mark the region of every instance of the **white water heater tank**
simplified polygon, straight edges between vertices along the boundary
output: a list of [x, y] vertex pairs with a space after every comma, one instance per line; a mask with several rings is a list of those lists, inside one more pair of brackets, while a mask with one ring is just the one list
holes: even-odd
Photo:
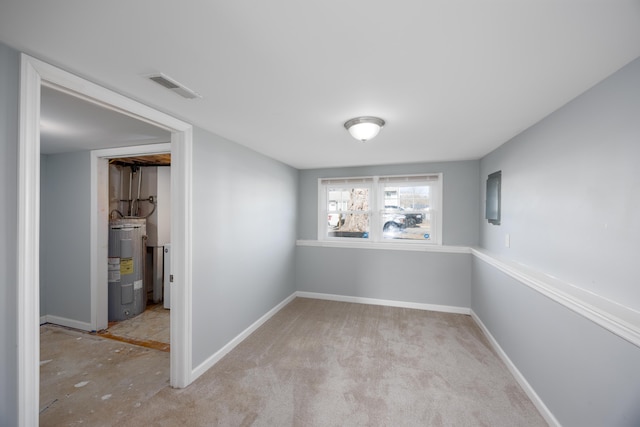
[[146, 293], [144, 283], [144, 262], [146, 251], [146, 220], [142, 218], [123, 218], [110, 221], [109, 230], [108, 269], [108, 321], [118, 321], [127, 319], [142, 313], [146, 307]]

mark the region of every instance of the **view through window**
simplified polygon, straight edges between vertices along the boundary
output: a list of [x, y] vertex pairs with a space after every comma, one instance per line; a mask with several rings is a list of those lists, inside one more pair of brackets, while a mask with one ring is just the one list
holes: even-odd
[[334, 239], [369, 239], [373, 241], [401, 240], [440, 243], [439, 234], [438, 213], [440, 208], [441, 174], [375, 177], [335, 179], [321, 179], [319, 184], [320, 198], [319, 231], [321, 238]]

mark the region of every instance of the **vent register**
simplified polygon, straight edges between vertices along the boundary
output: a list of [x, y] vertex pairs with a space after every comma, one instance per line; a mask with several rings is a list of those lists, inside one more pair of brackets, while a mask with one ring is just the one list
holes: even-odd
[[173, 79], [162, 73], [146, 76], [151, 80], [160, 85], [187, 99], [193, 99], [202, 98], [202, 96], [195, 92], [178, 82]]

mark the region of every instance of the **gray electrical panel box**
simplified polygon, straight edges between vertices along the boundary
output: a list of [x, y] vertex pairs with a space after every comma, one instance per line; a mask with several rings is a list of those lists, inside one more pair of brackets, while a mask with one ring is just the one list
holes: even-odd
[[485, 217], [488, 221], [490, 223], [494, 225], [500, 225], [501, 217], [501, 171], [497, 171], [489, 175], [486, 184], [486, 198]]

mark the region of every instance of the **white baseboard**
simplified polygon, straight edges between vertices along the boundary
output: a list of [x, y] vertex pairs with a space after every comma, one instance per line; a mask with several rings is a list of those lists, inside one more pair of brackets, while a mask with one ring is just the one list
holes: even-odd
[[480, 319], [472, 309], [471, 312], [471, 316], [472, 318], [480, 328], [489, 341], [493, 348], [505, 364], [516, 380], [520, 385], [536, 407], [540, 413], [550, 426], [555, 427], [561, 427], [561, 425], [549, 409], [510, 359]]
[[297, 291], [296, 296], [304, 298], [318, 299], [345, 302], [386, 306], [424, 310], [469, 315], [471, 312], [470, 308], [466, 307], [449, 306], [409, 302], [390, 300], [386, 300], [370, 298], [346, 296], [333, 294], [329, 294], [309, 292]]
[[71, 328], [86, 331], [93, 331], [91, 323], [79, 321], [58, 316], [52, 315], [46, 315], [40, 317], [40, 324], [50, 323]]
[[296, 293], [295, 292], [281, 302], [264, 315], [215, 353], [198, 366], [192, 370], [191, 377], [191, 382], [195, 381], [200, 376], [213, 366], [228, 353], [269, 319], [273, 316], [296, 297]]

